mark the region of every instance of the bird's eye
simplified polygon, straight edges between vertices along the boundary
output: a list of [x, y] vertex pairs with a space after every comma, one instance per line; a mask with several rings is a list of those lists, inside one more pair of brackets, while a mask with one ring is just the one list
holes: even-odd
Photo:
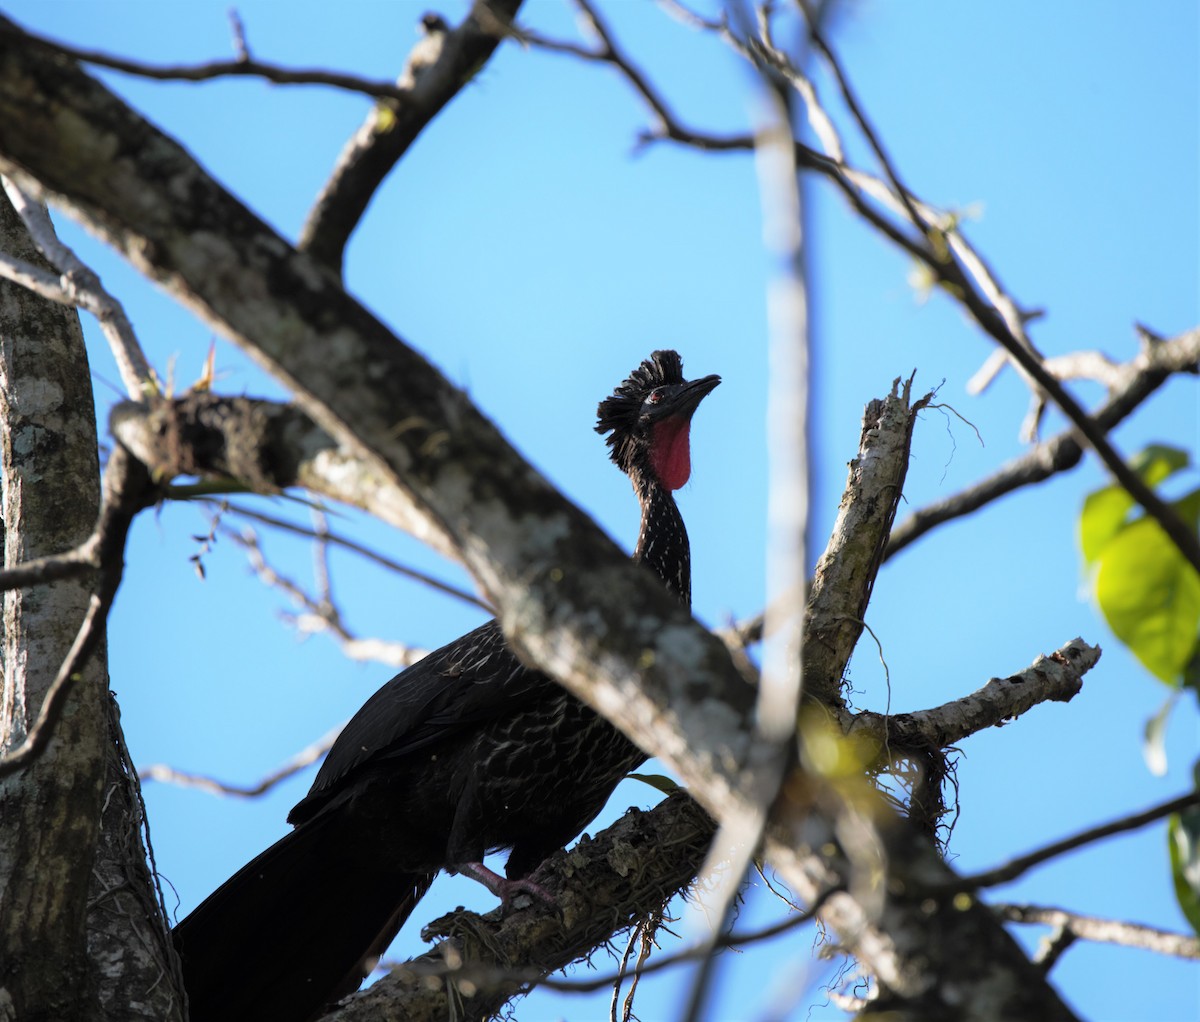
[[652, 404], [656, 404], [661, 402], [663, 398], [663, 392], [656, 390], [649, 395], [647, 399], [648, 403]]

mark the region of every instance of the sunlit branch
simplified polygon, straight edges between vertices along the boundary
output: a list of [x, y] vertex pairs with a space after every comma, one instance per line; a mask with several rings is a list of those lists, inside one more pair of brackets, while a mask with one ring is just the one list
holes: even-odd
[[[488, 603], [468, 591], [442, 581], [426, 573], [400, 563], [362, 544], [332, 531], [327, 531], [321, 535], [325, 542], [354, 553], [392, 572], [411, 579], [439, 592], [490, 613], [495, 612]], [[316, 540], [317, 534], [313, 530], [284, 519], [223, 501], [222, 506], [232, 513], [293, 534]]]
[[[994, 473], [957, 494], [913, 512], [893, 530], [885, 556], [889, 558], [940, 524], [969, 514], [1009, 493], [1075, 467], [1082, 459], [1082, 449], [1074, 430], [1068, 429], [1017, 458], [1011, 460]], [[1098, 428], [1111, 431], [1175, 373], [1196, 373], [1200, 368], [1200, 328], [1194, 328], [1173, 339], [1144, 343], [1139, 354], [1112, 373], [1104, 370], [1111, 392], [1107, 400], [1093, 413], [1092, 418]], [[1092, 373], [1098, 369], [1093, 359], [1072, 367], [1077, 371], [1089, 366]]]
[[454, 29], [438, 15], [426, 14], [421, 20], [423, 35], [409, 55], [391, 95], [373, 109], [342, 150], [332, 174], [315, 201], [302, 228], [298, 245], [336, 274], [341, 274], [346, 244], [379, 186], [428, 124], [474, 78], [508, 32], [522, 0], [475, 0], [467, 17]]
[[57, 276], [7, 256], [0, 256], [0, 274], [28, 287], [43, 297], [61, 304], [79, 307], [95, 316], [109, 344], [128, 395], [136, 400], [156, 390], [154, 376], [121, 303], [105, 290], [98, 276], [80, 260], [73, 250], [58, 238], [46, 208], [26, 195], [11, 179], [3, 177], [3, 185], [6, 193], [44, 257], [60, 272]]
[[333, 744], [344, 725], [340, 724], [319, 739], [292, 756], [276, 769], [250, 785], [238, 785], [224, 782], [210, 776], [184, 771], [166, 764], [156, 763], [138, 770], [139, 780], [154, 781], [203, 790], [216, 795], [251, 798], [263, 795], [282, 782], [321, 759]]
[[423, 658], [427, 651], [401, 643], [372, 638], [366, 639], [353, 635], [346, 626], [337, 607], [330, 601], [314, 597], [295, 581], [280, 574], [266, 560], [255, 532], [248, 528], [241, 532], [223, 527], [221, 531], [244, 550], [256, 575], [263, 584], [283, 592], [302, 609], [303, 613], [283, 615], [303, 634], [315, 634], [328, 631], [337, 639], [343, 653], [351, 659], [377, 661], [396, 668], [407, 667]]
[[1082, 915], [1057, 908], [1028, 905], [1003, 904], [990, 906], [1001, 919], [1009, 922], [1046, 925], [1058, 928], [1076, 938], [1097, 942], [1110, 943], [1192, 960], [1200, 960], [1200, 937], [1174, 933], [1139, 924]]

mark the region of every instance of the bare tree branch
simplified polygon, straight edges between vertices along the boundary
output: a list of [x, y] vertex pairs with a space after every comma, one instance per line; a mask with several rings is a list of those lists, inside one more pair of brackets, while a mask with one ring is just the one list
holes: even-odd
[[[355, 553], [390, 571], [418, 582], [430, 588], [491, 614], [495, 611], [490, 605], [468, 591], [442, 581], [426, 573], [400, 563], [347, 537], [328, 531], [323, 534], [324, 540], [330, 544]], [[316, 538], [316, 532], [288, 520], [227, 502], [222, 502], [221, 506], [232, 513], [293, 534]]]
[[506, 916], [498, 909], [482, 917], [460, 911], [432, 923], [425, 934], [444, 938], [431, 952], [399, 967], [326, 1018], [331, 1022], [441, 1022], [450, 1017], [481, 1019], [493, 1016], [507, 1000], [528, 990], [537, 977], [560, 970], [577, 958], [581, 948], [594, 948], [642, 918], [661, 909], [672, 896], [690, 884], [714, 831], [708, 816], [685, 794], [671, 796], [649, 812], [632, 811], [593, 839], [584, 838], [568, 852], [556, 853], [533, 877], [555, 895], [555, 907], [538, 904]]
[[[504, 632], [516, 649], [668, 763], [717, 819], [737, 814], [754, 796], [739, 768], [748, 758], [754, 699], [722, 645], [523, 461], [459, 391], [345, 294], [314, 260], [296, 252], [214, 183], [185, 152], [76, 69], [0, 39], [0, 171], [19, 174], [55, 195], [135, 263], [293, 388], [299, 407], [413, 503], [431, 531], [443, 534], [495, 603]], [[1018, 1017], [1069, 1018], [1073, 1016], [985, 908], [928, 896], [928, 889], [954, 879], [933, 845], [867, 793], [851, 801], [818, 775], [797, 769], [782, 788], [767, 835], [766, 856], [807, 900], [845, 881], [849, 893], [831, 896], [823, 914], [874, 972], [893, 1003], [927, 1017], [944, 1015], [952, 1002], [962, 1017], [981, 1016], [984, 1005], [965, 1006], [962, 996], [986, 990], [987, 1003]], [[104, 167], [102, 178], [79, 172], [84, 152], [119, 144], [128, 157]], [[32, 127], [70, 115], [77, 131], [51, 134]], [[132, 132], [141, 145], [118, 142]], [[192, 202], [174, 201], [182, 188]]]
[[1030, 667], [1007, 678], [993, 678], [977, 692], [934, 708], [908, 713], [887, 715], [868, 711], [853, 713], [843, 710], [836, 714], [844, 734], [860, 737], [870, 737], [882, 747], [898, 753], [921, 749], [945, 749], [986, 728], [1000, 726], [1047, 701], [1068, 702], [1082, 689], [1082, 678], [1099, 660], [1101, 650], [1076, 638], [1048, 656], [1039, 656]]
[[[1076, 466], [1082, 458], [1082, 449], [1074, 430], [1069, 429], [1006, 464], [990, 476], [954, 495], [913, 512], [892, 531], [885, 558], [891, 557], [940, 524], [964, 516], [1021, 487], [1039, 482]], [[1200, 328], [1194, 328], [1170, 340], [1144, 344], [1138, 355], [1110, 374], [1111, 391], [1107, 400], [1091, 416], [1099, 429], [1111, 430], [1133, 412], [1173, 374], [1200, 372]]]
[[1193, 806], [1200, 805], [1200, 792], [1193, 791], [1185, 795], [1171, 799], [1143, 811], [1126, 816], [1106, 824], [1087, 829], [1077, 834], [1011, 860], [1000, 867], [963, 877], [957, 883], [956, 888], [960, 890], [976, 890], [1009, 882], [1036, 866], [1065, 853], [1114, 835], [1136, 829]]
[[[0, 696], [0, 752], [25, 749], [24, 768], [0, 778], [3, 825], [0, 835], [0, 999], [12, 1017], [80, 1019], [112, 1007], [122, 983], [145, 992], [138, 1005], [121, 1004], [121, 1018], [153, 1018], [163, 1022], [180, 1017], [175, 985], [164, 981], [167, 943], [162, 915], [157, 911], [136, 826], [119, 812], [131, 790], [115, 757], [120, 723], [111, 712], [102, 635], [95, 635], [96, 650], [65, 685], [62, 661], [79, 652], [77, 623], [89, 613], [95, 571], [79, 563], [74, 580], [57, 573], [55, 583], [4, 594], [3, 686]], [[93, 526], [100, 500], [95, 420], [85, 347], [76, 312], [0, 281], [0, 446], [4, 563], [9, 566], [47, 560], [38, 556], [73, 547], [99, 559], [99, 545], [80, 540]], [[0, 246], [15, 259], [49, 273], [14, 208], [0, 195]], [[59, 711], [52, 745], [43, 744]], [[103, 959], [94, 954], [97, 939], [104, 941]]]
[[339, 725], [291, 757], [280, 766], [250, 785], [239, 785], [223, 782], [211, 776], [183, 771], [166, 764], [158, 763], [142, 768], [138, 773], [139, 780], [154, 781], [203, 790], [215, 795], [254, 798], [265, 794], [280, 783], [321, 759], [332, 746], [344, 724]]
[[36, 46], [48, 52], [59, 54], [82, 63], [105, 68], [134, 76], [162, 81], [180, 81], [203, 82], [225, 77], [261, 78], [276, 84], [317, 85], [342, 89], [382, 99], [407, 100], [405, 89], [392, 83], [376, 81], [349, 74], [319, 69], [292, 69], [252, 59], [247, 55], [239, 55], [236, 60], [214, 61], [196, 65], [170, 64], [154, 65], [71, 45], [35, 35], [11, 24], [0, 26], [0, 33], [20, 37], [25, 45]]
[[302, 613], [286, 615], [287, 620], [303, 634], [331, 632], [346, 657], [358, 661], [376, 661], [395, 668], [407, 667], [423, 658], [429, 651], [402, 643], [375, 638], [361, 638], [351, 633], [346, 626], [337, 607], [331, 600], [315, 598], [296, 582], [275, 570], [268, 562], [253, 530], [248, 528], [240, 532], [229, 529], [221, 530], [243, 549], [256, 575], [264, 585], [280, 590], [302, 609]]
[[992, 910], [1002, 919], [1010, 922], [1046, 925], [1059, 928], [1076, 938], [1125, 946], [1192, 960], [1200, 960], [1200, 937], [1173, 933], [1139, 924], [1087, 916], [1057, 908], [1028, 905], [1002, 904], [992, 906]]
[[63, 303], [77, 305], [95, 316], [108, 342], [128, 394], [135, 399], [158, 390], [153, 373], [121, 304], [104, 289], [97, 275], [79, 259], [73, 251], [58, 238], [45, 208], [28, 197], [11, 180], [3, 179], [4, 190], [46, 259], [59, 270], [62, 298], [53, 296], [45, 285], [45, 273], [39, 274], [31, 282], [41, 295]]
[[345, 147], [330, 178], [321, 191], [301, 231], [298, 246], [340, 277], [347, 242], [380, 184], [428, 124], [472, 79], [496, 49], [520, 6], [522, 0], [475, 0], [465, 21], [453, 30], [438, 16], [428, 15], [421, 21], [426, 36], [414, 47], [397, 85], [397, 96], [376, 106]]

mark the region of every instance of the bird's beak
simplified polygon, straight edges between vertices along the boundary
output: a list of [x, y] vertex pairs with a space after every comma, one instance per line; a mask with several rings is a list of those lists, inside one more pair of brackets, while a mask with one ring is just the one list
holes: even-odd
[[650, 410], [649, 414], [652, 421], [658, 421], [679, 416], [690, 418], [701, 401], [721, 383], [721, 376], [713, 374], [693, 381], [686, 381], [671, 388], [666, 400], [661, 402]]

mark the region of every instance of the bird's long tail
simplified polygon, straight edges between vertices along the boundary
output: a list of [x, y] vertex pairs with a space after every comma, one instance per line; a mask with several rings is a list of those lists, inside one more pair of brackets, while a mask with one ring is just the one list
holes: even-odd
[[191, 1022], [238, 1022], [271, 1018], [280, 1022], [305, 1022], [332, 1002], [356, 989], [429, 887], [436, 874], [410, 874], [381, 869], [353, 855], [335, 821], [317, 817], [285, 836], [241, 869], [174, 928], [173, 936], [182, 964]]

